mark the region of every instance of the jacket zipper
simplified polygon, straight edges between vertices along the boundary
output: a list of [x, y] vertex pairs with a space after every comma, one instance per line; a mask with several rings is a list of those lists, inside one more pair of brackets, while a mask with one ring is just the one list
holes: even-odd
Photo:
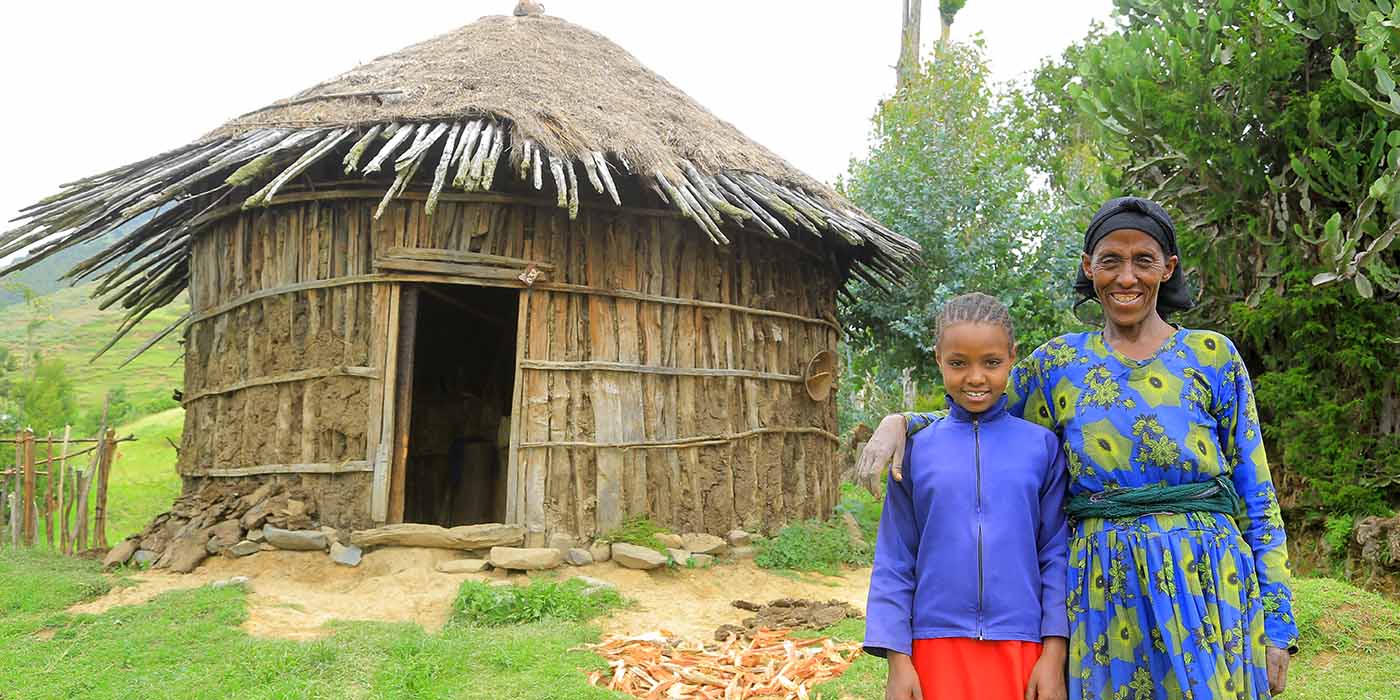
[[984, 573], [983, 554], [982, 501], [982, 473], [980, 461], [979, 419], [974, 418], [973, 423], [975, 464], [976, 474], [976, 509], [977, 531], [977, 570], [978, 574], [977, 603], [977, 627], [978, 639], [982, 640], [984, 635], [983, 628]]

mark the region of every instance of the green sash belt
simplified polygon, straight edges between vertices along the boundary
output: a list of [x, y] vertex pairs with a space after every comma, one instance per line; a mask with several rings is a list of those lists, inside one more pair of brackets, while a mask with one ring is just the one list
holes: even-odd
[[1072, 498], [1065, 508], [1069, 517], [1078, 520], [1090, 518], [1105, 518], [1109, 519], [1134, 518], [1152, 514], [1175, 514], [1197, 512], [1211, 512], [1235, 515], [1239, 509], [1240, 499], [1228, 475], [1221, 474], [1209, 481], [1171, 486], [1152, 486], [1112, 489], [1099, 493], [1081, 494]]

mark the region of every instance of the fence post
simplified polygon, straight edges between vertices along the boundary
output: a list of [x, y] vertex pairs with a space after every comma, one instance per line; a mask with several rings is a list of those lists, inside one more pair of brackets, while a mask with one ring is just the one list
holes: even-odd
[[97, 476], [97, 489], [95, 511], [95, 527], [94, 538], [96, 547], [105, 548], [109, 547], [106, 535], [108, 482], [115, 453], [115, 432], [114, 428], [108, 428], [102, 436], [99, 445], [99, 455]]
[[[69, 520], [67, 510], [71, 505], [71, 500], [67, 495], [67, 456], [72, 427], [65, 425], [63, 443], [60, 454], [58, 470], [59, 479], [58, 486], [58, 501], [57, 508], [60, 525], [60, 544], [59, 551], [65, 554], [68, 553], [70, 541]], [[51, 464], [50, 470], [52, 479], [53, 468]]]
[[88, 539], [88, 487], [91, 481], [87, 476], [87, 471], [76, 467], [74, 471], [76, 492], [76, 504], [74, 546], [74, 553], [80, 553], [87, 549]]
[[9, 499], [9, 532], [12, 547], [18, 547], [20, 542], [22, 518], [21, 511], [22, 504], [20, 495], [24, 460], [22, 446], [24, 432], [20, 431], [16, 436], [15, 449], [15, 467], [11, 476]]
[[54, 519], [53, 515], [54, 499], [53, 438], [53, 431], [48, 431], [46, 438], [46, 455], [45, 468], [46, 474], [43, 492], [43, 518], [45, 526], [45, 534], [48, 547], [52, 549], [55, 541], [54, 532]]
[[26, 546], [33, 546], [36, 540], [37, 530], [35, 499], [36, 491], [35, 437], [31, 428], [24, 431], [24, 442], [23, 449], [24, 459], [23, 492], [22, 502], [23, 506], [23, 539]]

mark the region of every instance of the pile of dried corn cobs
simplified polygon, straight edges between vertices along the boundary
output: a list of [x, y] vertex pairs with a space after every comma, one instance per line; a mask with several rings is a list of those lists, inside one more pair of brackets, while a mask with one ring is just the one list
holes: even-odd
[[747, 640], [736, 635], [714, 646], [671, 639], [665, 631], [634, 636], [608, 636], [601, 643], [587, 647], [609, 660], [610, 672], [594, 671], [589, 678], [591, 684], [642, 698], [708, 698], [714, 700], [738, 700], [746, 698], [774, 698], [806, 700], [812, 686], [839, 676], [862, 652], [859, 643], [838, 643], [827, 637], [808, 639], [788, 638], [789, 630], [765, 629], [756, 630]]

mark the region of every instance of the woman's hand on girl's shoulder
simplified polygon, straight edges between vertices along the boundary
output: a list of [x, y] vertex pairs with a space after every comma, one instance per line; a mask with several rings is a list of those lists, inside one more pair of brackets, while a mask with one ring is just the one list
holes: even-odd
[[887, 657], [888, 669], [886, 692], [885, 696], [886, 700], [923, 700], [923, 696], [917, 673], [909, 656], [894, 652], [889, 652]]
[[906, 422], [904, 416], [899, 414], [891, 414], [882, 419], [859, 456], [856, 467], [856, 481], [877, 497], [880, 497], [881, 474], [888, 466], [895, 481], [902, 481], [902, 465], [906, 440]]

